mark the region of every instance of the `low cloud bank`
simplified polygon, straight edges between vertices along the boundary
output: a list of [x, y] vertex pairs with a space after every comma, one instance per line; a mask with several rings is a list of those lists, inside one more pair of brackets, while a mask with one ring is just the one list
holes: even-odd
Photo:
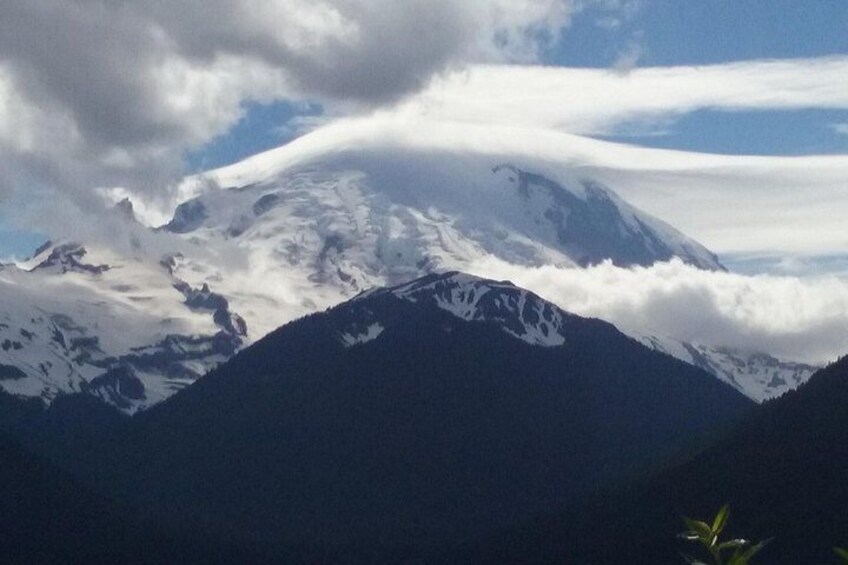
[[536, 268], [518, 267], [491, 258], [471, 266], [471, 271], [478, 275], [507, 280], [530, 289], [567, 310], [580, 315], [605, 319], [624, 329], [667, 335], [707, 345], [736, 347], [741, 349], [767, 352], [780, 358], [813, 363], [827, 363], [848, 352], [848, 281], [831, 276], [808, 278], [763, 275], [751, 276], [722, 272], [709, 272], [690, 267], [677, 260], [647, 267], [621, 268], [606, 263], [585, 269], [546, 267]]

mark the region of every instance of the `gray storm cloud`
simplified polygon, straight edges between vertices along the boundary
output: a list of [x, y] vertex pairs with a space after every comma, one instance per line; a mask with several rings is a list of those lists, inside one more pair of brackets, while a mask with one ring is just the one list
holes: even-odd
[[184, 154], [225, 133], [242, 117], [245, 102], [306, 99], [353, 108], [372, 108], [422, 89], [435, 74], [475, 61], [531, 61], [556, 39], [569, 20], [571, 0], [315, 0], [176, 0], [165, 2], [154, 0], [8, 0], [0, 4], [0, 161], [4, 166], [0, 194], [8, 208], [12, 188], [28, 191], [34, 183], [68, 191], [82, 212], [92, 203], [75, 198], [96, 188], [117, 186], [160, 191], [182, 173]]

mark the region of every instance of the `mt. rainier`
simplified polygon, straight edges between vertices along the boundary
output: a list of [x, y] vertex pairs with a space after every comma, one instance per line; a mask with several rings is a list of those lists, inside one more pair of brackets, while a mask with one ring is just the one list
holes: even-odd
[[[576, 138], [558, 154], [549, 148], [542, 156], [505, 146], [500, 151], [484, 150], [461, 139], [433, 144], [426, 128], [414, 139], [396, 126], [380, 129], [365, 125], [341, 130], [321, 129], [280, 148], [184, 181], [178, 190], [185, 197], [168, 222], [153, 231], [135, 223], [126, 201], [115, 213], [157, 240], [155, 252], [127, 231], [125, 245], [62, 242], [44, 247], [32, 261], [0, 270], [0, 282], [6, 290], [0, 303], [0, 346], [1, 365], [0, 388], [14, 394], [52, 399], [58, 393], [91, 392], [130, 412], [162, 400], [247, 344], [296, 318], [330, 307], [374, 287], [397, 285], [433, 272], [460, 271], [492, 276], [481, 266], [493, 261], [515, 266], [583, 267], [607, 260], [620, 267], [644, 266], [674, 258], [701, 269], [724, 270], [715, 255], [693, 240], [621, 199], [584, 158], [585, 144], [602, 143]], [[758, 383], [748, 386], [753, 366], [723, 354], [721, 362], [701, 365], [757, 400], [770, 396], [768, 367], [756, 366]], [[688, 344], [634, 335], [653, 347], [694, 363]], [[785, 388], [805, 380], [809, 372], [802, 366]]]
[[[290, 144], [185, 182], [184, 193], [203, 192], [181, 205], [164, 229], [210, 249], [236, 248], [246, 264], [240, 266], [252, 282], [223, 268], [186, 257], [178, 274], [195, 285], [206, 281], [231, 299], [235, 311], [245, 317], [249, 327], [263, 335], [288, 319], [331, 305], [370, 287], [405, 282], [428, 272], [452, 270], [472, 271], [475, 264], [493, 257], [514, 265], [584, 266], [608, 260], [619, 266], [648, 265], [676, 257], [696, 267], [714, 270], [724, 269], [713, 253], [668, 225], [631, 206], [581, 168], [567, 161], [554, 162], [508, 153], [491, 154], [448, 148], [419, 147], [397, 142], [389, 132], [375, 136], [367, 128], [327, 144], [321, 130]], [[269, 298], [277, 313], [288, 311], [288, 316], [268, 320]]]

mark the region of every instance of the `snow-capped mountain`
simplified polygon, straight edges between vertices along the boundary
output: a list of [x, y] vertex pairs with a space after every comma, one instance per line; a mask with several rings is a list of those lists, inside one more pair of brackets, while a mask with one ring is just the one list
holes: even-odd
[[527, 290], [515, 286], [508, 282], [497, 282], [458, 272], [434, 274], [398, 286], [364, 292], [349, 302], [344, 314], [349, 320], [339, 330], [340, 339], [345, 345], [350, 346], [373, 341], [384, 331], [387, 318], [393, 323], [402, 323], [402, 319], [392, 313], [390, 308], [376, 313], [372, 305], [387, 296], [407, 302], [432, 304], [462, 320], [473, 322], [484, 322], [497, 325], [507, 334], [533, 345], [552, 347], [562, 345], [565, 341], [567, 319], [577, 317], [569, 315]]
[[666, 336], [646, 335], [638, 331], [629, 333], [644, 344], [659, 351], [666, 353], [709, 372], [755, 401], [760, 402], [778, 397], [790, 390], [794, 390], [809, 380], [812, 375], [821, 368], [809, 364], [780, 360], [768, 354], [737, 349], [730, 347], [716, 347], [682, 341]]
[[[424, 151], [417, 147], [389, 146], [391, 142], [357, 137], [331, 150], [311, 148], [314, 139], [307, 138], [187, 182], [218, 187], [182, 204], [165, 228], [210, 248], [232, 246], [244, 251], [245, 271], [277, 284], [258, 285], [190, 259], [181, 264], [190, 272], [180, 275], [196, 284], [212, 279], [260, 336], [285, 321], [338, 302], [370, 287], [397, 284], [430, 272], [457, 270], [475, 272], [479, 263], [493, 257], [511, 264], [534, 266], [550, 264], [583, 266], [608, 259], [619, 265], [646, 265], [674, 257], [704, 269], [724, 269], [714, 254], [666, 224], [630, 206], [607, 187], [587, 176], [575, 173], [583, 168], [520, 157], [449, 151]], [[773, 359], [759, 352], [744, 352], [655, 338], [644, 342], [688, 362], [694, 362], [758, 401], [772, 397], [804, 381], [816, 368]], [[289, 314], [269, 322], [268, 305], [276, 314], [286, 310]], [[700, 351], [700, 357], [691, 356], [689, 348]]]
[[[561, 345], [565, 341], [564, 324], [568, 315], [532, 293], [506, 282], [497, 283], [462, 273], [449, 273], [445, 275], [433, 275], [394, 287], [366, 292], [351, 302], [351, 311], [357, 314], [349, 326], [340, 330], [340, 339], [349, 346], [375, 340], [385, 328], [374, 312], [356, 305], [372, 296], [389, 294], [397, 298], [413, 302], [421, 300], [430, 301], [464, 320], [496, 322], [502, 324], [503, 331], [532, 344], [547, 346]], [[713, 347], [681, 341], [667, 336], [646, 335], [637, 331], [624, 331], [646, 346], [703, 369], [757, 402], [762, 402], [779, 396], [805, 383], [819, 368], [808, 364], [782, 361], [766, 354], [723, 347]]]
[[[288, 323], [251, 345], [192, 386], [132, 420], [102, 453], [98, 469], [112, 469], [109, 476], [97, 478], [152, 513], [163, 509], [179, 523], [229, 524], [234, 536], [247, 531], [254, 540], [283, 540], [292, 546], [339, 547], [342, 552], [357, 544], [371, 551], [361, 562], [413, 562], [422, 547], [463, 543], [560, 507], [662, 461], [748, 413], [755, 404], [702, 370], [645, 347], [604, 321], [571, 315], [529, 291], [509, 284], [452, 272], [366, 293], [332, 308]], [[350, 562], [348, 554], [305, 558], [304, 562]], [[380, 548], [417, 548], [383, 558]]]
[[43, 398], [47, 403], [60, 394], [83, 392], [95, 395], [130, 413], [161, 401], [198, 378], [210, 368], [230, 357], [241, 346], [245, 333], [244, 322], [229, 311], [226, 299], [211, 292], [208, 287], [195, 289], [170, 274], [168, 265], [111, 253], [102, 245], [94, 254], [79, 244], [44, 245], [31, 260], [18, 266], [4, 266], [0, 274], [0, 389], [13, 395]]
[[583, 266], [609, 260], [620, 266], [647, 265], [675, 257], [699, 268], [718, 270], [724, 268], [713, 253], [675, 229], [628, 204], [590, 170], [566, 154], [558, 162], [505, 151], [491, 153], [460, 148], [420, 146], [397, 142], [391, 133], [376, 134], [366, 129], [343, 137], [316, 132], [279, 148], [185, 181], [180, 194], [196, 195], [181, 204], [162, 230], [217, 254], [213, 259], [185, 254], [175, 274], [196, 287], [206, 282], [230, 300], [233, 310], [241, 314], [257, 337], [266, 334], [284, 322], [337, 303], [371, 287], [398, 284], [431, 272], [458, 270], [475, 273], [478, 263], [493, 259], [520, 266]]
[[[673, 258], [703, 269], [724, 269], [713, 253], [668, 225], [628, 204], [600, 179], [604, 176], [581, 161], [579, 142], [571, 154], [543, 158], [507, 150], [491, 152], [468, 147], [399, 143], [391, 133], [364, 130], [342, 136], [316, 132], [282, 147], [184, 181], [179, 191], [186, 199], [163, 226], [152, 230], [137, 223], [129, 200], [118, 203], [115, 215], [127, 225], [123, 245], [100, 241], [48, 244], [29, 261], [0, 270], [0, 324], [0, 362], [4, 367], [0, 388], [10, 393], [51, 399], [61, 393], [89, 391], [131, 412], [158, 402], [251, 342], [296, 318], [334, 306], [368, 289], [403, 283], [433, 272], [460, 271], [491, 276], [485, 265], [493, 261], [515, 267], [561, 266], [579, 268], [607, 260], [621, 266], [648, 265]], [[764, 356], [740, 357], [718, 349], [698, 350], [711, 362], [702, 362], [670, 338], [651, 345], [707, 369], [758, 401], [777, 393], [804, 378], [804, 371], [778, 361], [779, 379], [766, 378]], [[557, 339], [554, 326], [540, 326], [533, 340]], [[764, 368], [751, 378], [751, 359]]]

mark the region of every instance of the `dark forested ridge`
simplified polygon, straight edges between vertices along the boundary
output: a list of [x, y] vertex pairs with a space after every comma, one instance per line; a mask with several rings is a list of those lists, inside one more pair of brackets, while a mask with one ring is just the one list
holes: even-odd
[[[523, 291], [498, 282], [496, 293], [474, 303], [490, 310], [471, 322], [437, 304], [456, 294], [433, 275], [423, 282], [440, 293], [432, 299], [403, 300], [389, 292], [378, 292], [284, 326], [166, 402], [131, 419], [89, 405], [91, 399], [66, 397], [45, 412], [28, 405], [8, 410], [3, 425], [86, 483], [88, 488], [116, 501], [106, 529], [119, 533], [114, 551], [145, 556], [145, 562], [165, 562], [177, 551], [199, 561], [249, 554], [248, 562], [400, 562], [413, 558], [435, 563], [476, 559], [476, 543], [498, 532], [508, 532], [540, 515], [556, 515], [599, 492], [681, 457], [751, 411], [752, 403], [707, 373], [645, 347], [604, 322], [561, 313], [561, 346], [543, 347], [519, 338], [526, 322], [556, 317]], [[352, 346], [345, 331], [379, 323], [380, 333]], [[509, 305], [524, 304], [519, 318], [509, 319]], [[513, 535], [511, 549], [521, 552], [523, 540]]]
[[[38, 564], [84, 565], [101, 564], [139, 564], [162, 565], [177, 563], [205, 565], [212, 563], [259, 563], [269, 561], [268, 555], [248, 545], [202, 532], [194, 532], [189, 528], [172, 528], [156, 514], [140, 512], [97, 491], [97, 480], [88, 483], [59, 468], [44, 457], [36, 454], [5, 434], [0, 435], [0, 563], [33, 565]], [[2, 401], [4, 416], [28, 414], [34, 416], [33, 407], [20, 404], [15, 408], [16, 400], [6, 396]], [[45, 427], [38, 434], [38, 448], [55, 453], [61, 437], [48, 441]], [[28, 426], [15, 428], [18, 433], [32, 432], [49, 417], [43, 414], [29, 422]], [[56, 413], [48, 418], [65, 418]], [[16, 418], [18, 425], [24, 421]]]
[[625, 558], [627, 563], [660, 565], [682, 562], [679, 552], [689, 548], [674, 535], [684, 528], [680, 516], [709, 517], [725, 502], [731, 504], [730, 534], [755, 540], [773, 538], [755, 562], [774, 564], [824, 564], [837, 562], [831, 548], [848, 544], [848, 386], [848, 357], [816, 373], [807, 385], [759, 408], [726, 438], [684, 464], [644, 481], [597, 495], [572, 512], [553, 514], [507, 531], [480, 544], [472, 551], [451, 553], [443, 559], [473, 562], [513, 562], [616, 563]]
[[300, 320], [276, 331], [188, 389], [136, 419], [114, 447], [114, 454], [93, 471], [123, 500], [211, 528], [232, 528], [234, 534], [274, 547], [352, 548], [337, 554], [363, 559], [414, 557], [451, 543], [463, 543], [544, 512], [551, 512], [596, 489], [644, 472], [751, 410], [751, 402], [704, 372], [646, 348], [602, 321], [569, 317], [562, 347], [533, 346], [503, 331], [503, 322], [467, 322], [430, 303], [403, 301], [389, 295], [374, 295], [364, 305], [386, 328], [375, 340], [346, 348], [338, 330], [352, 321], [348, 305]]
[[104, 527], [114, 509], [106, 499], [94, 494], [70, 477], [42, 459], [31, 454], [6, 436], [0, 436], [0, 528], [3, 538], [0, 548], [0, 563], [82, 562], [86, 559], [106, 560], [115, 548], [98, 542], [105, 533]]

